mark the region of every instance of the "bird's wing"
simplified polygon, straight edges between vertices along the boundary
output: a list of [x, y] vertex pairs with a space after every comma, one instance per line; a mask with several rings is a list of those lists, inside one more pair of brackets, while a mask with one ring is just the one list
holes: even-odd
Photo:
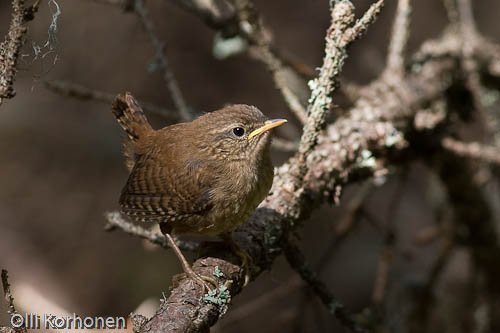
[[174, 221], [192, 215], [200, 215], [212, 209], [212, 192], [214, 177], [214, 173], [206, 163], [196, 159], [196, 156], [190, 156], [178, 145], [174, 147], [162, 147], [156, 144], [146, 153], [139, 156], [120, 197], [120, 204], [123, 212], [138, 220], [164, 222]]

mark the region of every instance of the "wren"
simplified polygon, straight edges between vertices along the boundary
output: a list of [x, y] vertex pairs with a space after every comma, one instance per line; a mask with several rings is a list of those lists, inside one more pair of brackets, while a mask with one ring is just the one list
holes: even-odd
[[[190, 122], [174, 124], [158, 130], [152, 128], [138, 103], [128, 92], [125, 96], [118, 95], [112, 107], [113, 113], [127, 135], [124, 144], [130, 174], [119, 199], [120, 211], [135, 221], [153, 221], [159, 223], [161, 229], [180, 261], [186, 274], [200, 284], [209, 288], [205, 281], [213, 283], [213, 279], [195, 273], [175, 243], [172, 235], [199, 235], [218, 236], [229, 242], [234, 252], [241, 257], [245, 271], [251, 258], [232, 241], [231, 232], [247, 220], [262, 200], [267, 196], [273, 181], [273, 168], [270, 157], [270, 130], [286, 123], [284, 119], [268, 120], [257, 107], [245, 105], [231, 105], [220, 110], [207, 113]], [[245, 284], [249, 280], [246, 274]]]

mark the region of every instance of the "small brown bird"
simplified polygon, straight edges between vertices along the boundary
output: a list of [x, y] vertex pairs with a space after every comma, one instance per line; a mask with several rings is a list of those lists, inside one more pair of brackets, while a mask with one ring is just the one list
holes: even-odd
[[[214, 282], [212, 278], [196, 275], [171, 236], [184, 234], [218, 236], [227, 241], [231, 241], [230, 233], [247, 220], [258, 205], [267, 195], [273, 182], [273, 168], [270, 157], [270, 130], [285, 123], [284, 119], [268, 120], [256, 107], [245, 105], [232, 105], [217, 111], [207, 113], [190, 122], [171, 125], [158, 130], [152, 129], [143, 111], [128, 92], [124, 97], [118, 95], [113, 105], [113, 113], [128, 136], [125, 143], [125, 154], [128, 160], [127, 165], [131, 171], [127, 182], [122, 191], [119, 202], [122, 213], [137, 221], [156, 221], [180, 260], [186, 274], [197, 282], [207, 287], [206, 281]], [[232, 242], [232, 248], [242, 259], [244, 266], [248, 264], [248, 257]]]

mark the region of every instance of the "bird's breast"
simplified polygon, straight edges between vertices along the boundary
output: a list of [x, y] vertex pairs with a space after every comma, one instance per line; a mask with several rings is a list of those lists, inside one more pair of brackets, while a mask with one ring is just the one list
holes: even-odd
[[256, 168], [249, 167], [248, 163], [231, 162], [227, 164], [225, 172], [221, 174], [212, 191], [213, 197], [213, 207], [207, 215], [204, 222], [200, 223], [198, 232], [207, 235], [217, 235], [223, 233], [232, 231], [242, 224], [247, 221], [251, 214], [267, 195], [272, 185], [273, 177], [273, 169], [270, 159]]

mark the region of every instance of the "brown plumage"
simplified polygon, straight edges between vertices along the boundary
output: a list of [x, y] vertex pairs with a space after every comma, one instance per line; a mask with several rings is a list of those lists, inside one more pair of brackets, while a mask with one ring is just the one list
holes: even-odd
[[[153, 130], [140, 107], [129, 93], [124, 97], [118, 96], [113, 106], [113, 112], [128, 137], [125, 144], [125, 152], [131, 172], [120, 197], [120, 206], [123, 213], [137, 221], [157, 221], [169, 239], [171, 233], [180, 234], [219, 235], [229, 233], [246, 221], [255, 208], [266, 196], [272, 184], [273, 170], [269, 154], [270, 138], [269, 130], [282, 124], [287, 121], [281, 119], [269, 120], [256, 108], [248, 105], [234, 105], [204, 115], [188, 123], [181, 123], [165, 127], [159, 130]], [[183, 263], [186, 272], [192, 277], [193, 272]]]

